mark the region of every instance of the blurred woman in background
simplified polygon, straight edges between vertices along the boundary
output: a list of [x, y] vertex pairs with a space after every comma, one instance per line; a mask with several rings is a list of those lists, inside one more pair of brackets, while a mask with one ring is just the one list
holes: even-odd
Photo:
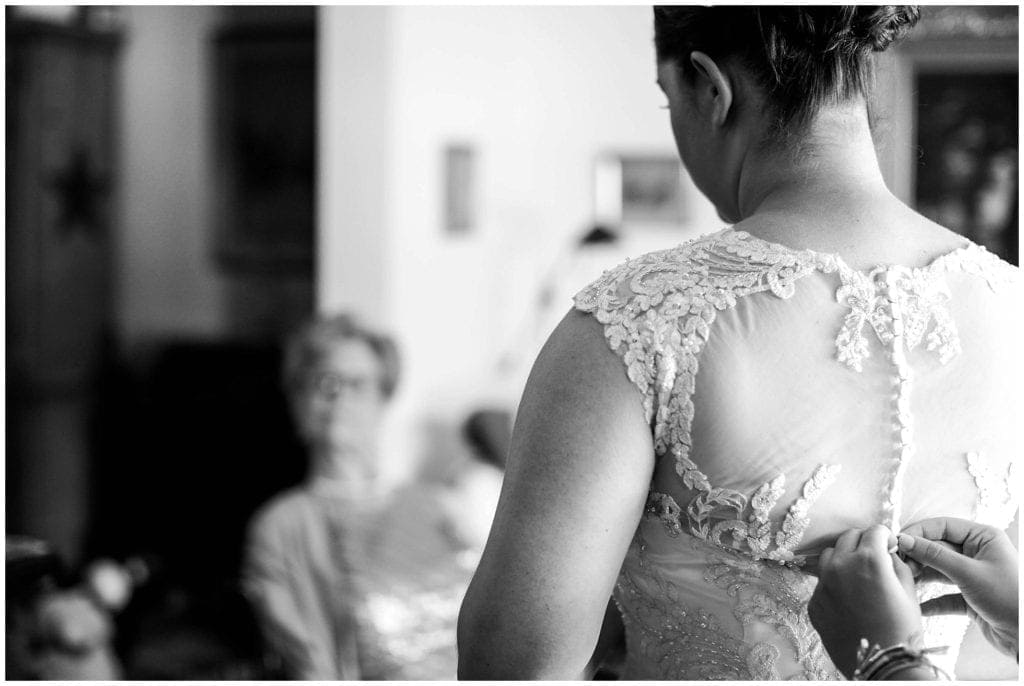
[[[731, 226], [689, 243], [627, 261], [585, 289], [542, 349], [521, 402], [494, 527], [459, 619], [460, 677], [563, 680], [588, 675], [609, 595], [615, 595], [626, 629], [625, 679], [832, 679], [840, 676], [807, 617], [816, 557], [844, 530], [882, 524], [891, 530], [934, 515], [978, 519], [1005, 529], [1018, 509], [1013, 481], [1024, 385], [1019, 351], [1024, 313], [1019, 270], [910, 209], [885, 187], [873, 146], [867, 105], [875, 54], [907, 34], [920, 15], [910, 6], [655, 7], [657, 76], [679, 152], [694, 182]], [[967, 622], [931, 616], [924, 621], [925, 646], [951, 645], [940, 667], [951, 669]], [[918, 586], [922, 599], [944, 592], [938, 583]]]
[[398, 351], [390, 338], [371, 331], [346, 314], [315, 319], [293, 335], [286, 347], [283, 374], [296, 425], [310, 452], [310, 471], [305, 485], [279, 495], [265, 505], [252, 521], [243, 584], [256, 610], [271, 658], [288, 678], [325, 680], [380, 679], [449, 679], [455, 676], [455, 624], [459, 605], [471, 573], [457, 561], [465, 546], [452, 536], [434, 486], [427, 484], [399, 484], [386, 479], [382, 465], [389, 458], [378, 450], [381, 421], [399, 380]]

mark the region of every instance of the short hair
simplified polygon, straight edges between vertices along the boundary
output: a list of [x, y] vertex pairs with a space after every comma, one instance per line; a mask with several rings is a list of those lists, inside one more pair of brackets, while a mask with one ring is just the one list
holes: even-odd
[[348, 312], [335, 314], [315, 316], [307, 321], [288, 337], [285, 347], [282, 371], [282, 382], [289, 393], [301, 387], [306, 372], [315, 361], [334, 346], [347, 340], [360, 340], [367, 344], [379, 360], [381, 368], [380, 389], [384, 399], [390, 399], [394, 393], [398, 384], [400, 371], [400, 361], [397, 346], [390, 337], [366, 327]]
[[764, 89], [775, 118], [772, 137], [801, 133], [824, 104], [844, 102], [857, 95], [868, 95], [873, 82], [874, 66], [872, 53], [883, 51], [906, 35], [921, 17], [918, 6], [655, 6], [654, 11], [655, 44], [658, 61], [674, 60], [689, 78], [696, 73], [689, 57], [693, 51], [701, 51], [713, 58], [739, 57]]

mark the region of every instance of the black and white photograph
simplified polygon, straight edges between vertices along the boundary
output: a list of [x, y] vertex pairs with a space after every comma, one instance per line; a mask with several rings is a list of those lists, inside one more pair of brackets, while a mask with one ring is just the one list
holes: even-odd
[[166, 4], [60, 5], [31, 3], [5, 5], [5, 670], [7, 681], [657, 681], [896, 680], [1019, 681], [1019, 514], [1024, 406], [1024, 283], [1019, 266], [1019, 5], [924, 5]]

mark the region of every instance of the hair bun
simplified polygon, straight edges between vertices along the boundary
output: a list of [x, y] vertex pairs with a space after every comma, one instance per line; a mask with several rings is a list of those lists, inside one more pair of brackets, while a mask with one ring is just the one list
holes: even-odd
[[906, 6], [857, 6], [852, 28], [855, 35], [862, 40], [865, 47], [877, 52], [884, 51], [893, 43], [904, 38], [919, 19], [921, 14], [918, 6], [908, 5]]
[[921, 10], [916, 6], [784, 6], [760, 8], [756, 11], [763, 39], [769, 47], [769, 55], [776, 51], [787, 52], [791, 48], [804, 48], [819, 53], [847, 54], [865, 51], [883, 51], [906, 35], [919, 19]]
[[883, 51], [907, 35], [921, 17], [918, 6], [807, 6], [803, 5], [715, 6], [672, 5], [654, 7], [656, 56], [659, 62], [674, 61], [689, 78], [694, 75], [690, 57], [694, 51], [701, 51], [716, 59], [728, 56], [739, 57], [768, 96], [777, 132], [798, 131], [826, 104], [845, 101], [857, 95], [868, 95], [876, 66], [871, 53]]

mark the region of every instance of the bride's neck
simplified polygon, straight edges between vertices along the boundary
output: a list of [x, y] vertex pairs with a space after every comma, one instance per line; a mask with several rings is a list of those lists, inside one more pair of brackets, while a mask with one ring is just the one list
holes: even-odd
[[819, 213], [829, 206], [840, 212], [844, 211], [842, 206], [875, 198], [892, 198], [884, 182], [873, 143], [866, 110], [862, 102], [827, 108], [815, 117], [796, 145], [781, 150], [776, 148], [754, 150], [744, 159], [739, 179], [737, 206], [743, 219], [766, 213]]

